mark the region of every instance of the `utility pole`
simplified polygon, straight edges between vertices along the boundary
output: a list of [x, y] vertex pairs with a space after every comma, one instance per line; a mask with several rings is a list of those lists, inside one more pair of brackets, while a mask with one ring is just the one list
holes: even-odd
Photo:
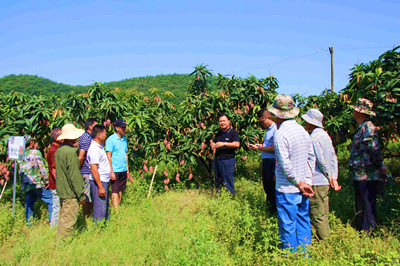
[[334, 71], [333, 56], [333, 47], [331, 46], [329, 46], [329, 51], [331, 55], [331, 89], [333, 93], [334, 91]]

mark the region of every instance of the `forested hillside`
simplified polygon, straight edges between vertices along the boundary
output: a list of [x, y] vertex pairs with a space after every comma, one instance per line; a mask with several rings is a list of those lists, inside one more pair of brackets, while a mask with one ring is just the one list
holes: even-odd
[[[119, 81], [106, 82], [103, 84], [105, 88], [110, 89], [118, 88], [123, 89], [136, 90], [142, 93], [146, 96], [150, 96], [153, 91], [155, 95], [161, 95], [168, 91], [173, 94], [166, 93], [171, 96], [171, 102], [176, 104], [185, 99], [187, 88], [189, 87], [192, 80], [191, 76], [187, 74], [172, 74], [170, 75], [162, 75], [130, 78]], [[55, 82], [46, 78], [30, 75], [21, 75], [10, 75], [0, 78], [0, 91], [7, 93], [14, 91], [22, 92], [26, 94], [33, 95], [41, 94], [45, 96], [72, 94], [78, 94], [86, 92], [90, 86], [81, 85], [75, 86]], [[218, 80], [214, 77], [210, 83], [211, 89], [216, 82]]]

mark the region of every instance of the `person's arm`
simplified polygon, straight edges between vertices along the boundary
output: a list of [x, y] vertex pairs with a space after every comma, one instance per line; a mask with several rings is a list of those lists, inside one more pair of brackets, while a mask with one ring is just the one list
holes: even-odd
[[82, 167], [85, 161], [86, 157], [86, 155], [87, 151], [83, 149], [80, 149], [79, 152], [79, 159], [81, 167]]
[[222, 147], [226, 147], [233, 148], [239, 148], [240, 146], [240, 142], [236, 141], [232, 142], [218, 142], [214, 144], [215, 149]]
[[110, 178], [112, 181], [116, 180], [116, 176], [113, 170], [111, 157], [112, 153], [112, 152], [107, 151], [106, 153], [108, 161], [109, 161], [111, 174], [110, 173]]
[[68, 171], [70, 174], [70, 178], [67, 178], [70, 187], [73, 191], [76, 196], [76, 198], [80, 203], [84, 201], [85, 200], [84, 191], [84, 183], [83, 178], [80, 171], [80, 164], [79, 159], [76, 155], [76, 153], [69, 155], [70, 158], [67, 161], [67, 167]]
[[327, 163], [325, 160], [321, 144], [317, 139], [312, 138], [312, 143], [316, 159], [316, 164], [323, 175], [328, 179], [330, 178], [330, 175], [328, 169]]
[[91, 171], [94, 181], [97, 185], [98, 187], [98, 191], [99, 197], [103, 197], [102, 198], [106, 197], [106, 190], [105, 190], [103, 185], [100, 179], [100, 176], [98, 170], [98, 164], [90, 164]]
[[127, 177], [131, 183], [133, 183], [133, 179], [130, 175], [129, 166], [129, 162], [128, 153], [126, 154], [127, 166]]

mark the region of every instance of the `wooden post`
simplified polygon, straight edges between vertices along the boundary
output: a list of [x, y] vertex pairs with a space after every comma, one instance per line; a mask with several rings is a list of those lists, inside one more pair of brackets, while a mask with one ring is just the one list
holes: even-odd
[[334, 70], [333, 55], [333, 47], [331, 46], [329, 46], [329, 50], [331, 55], [331, 89], [333, 93], [334, 91]]

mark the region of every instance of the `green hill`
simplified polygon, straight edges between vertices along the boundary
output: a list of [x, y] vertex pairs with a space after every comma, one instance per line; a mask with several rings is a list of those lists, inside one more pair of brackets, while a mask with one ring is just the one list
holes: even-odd
[[[170, 100], [175, 103], [179, 103], [185, 98], [186, 90], [193, 78], [193, 77], [187, 74], [173, 74], [169, 75], [163, 75], [140, 77], [130, 78], [119, 81], [104, 82], [104, 87], [110, 89], [116, 88], [125, 89], [135, 89], [147, 96], [151, 95], [152, 89], [157, 89], [154, 94], [162, 95], [167, 91], [172, 92], [176, 97]], [[7, 93], [14, 91], [22, 92], [31, 95], [41, 94], [46, 96], [55, 95], [60, 96], [71, 93], [84, 93], [89, 86], [78, 85], [74, 86], [56, 82], [45, 78], [34, 75], [27, 75], [23, 74], [17, 75], [13, 74], [0, 78], [0, 91]], [[213, 78], [213, 83], [216, 82], [216, 78]]]
[[4, 77], [0, 78], [0, 91], [7, 93], [14, 91], [21, 92], [32, 95], [38, 94], [49, 95], [55, 95], [53, 94], [61, 95], [71, 93], [81, 93], [86, 91], [87, 86], [73, 86], [55, 82], [46, 78], [35, 76], [37, 75], [27, 75], [23, 74], [17, 75], [12, 74]]

